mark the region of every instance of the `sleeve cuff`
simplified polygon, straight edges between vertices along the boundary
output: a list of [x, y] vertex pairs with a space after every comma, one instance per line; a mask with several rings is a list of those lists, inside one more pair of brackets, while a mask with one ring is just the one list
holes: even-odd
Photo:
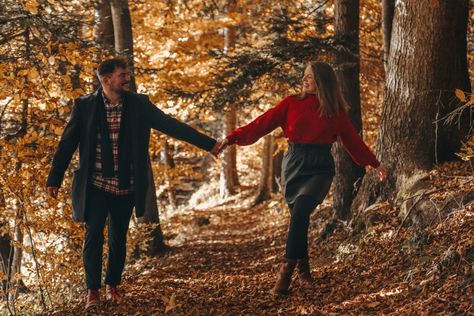
[[231, 132], [230, 134], [226, 136], [226, 138], [228, 142], [229, 145], [235, 144], [236, 142], [236, 137], [235, 132]]

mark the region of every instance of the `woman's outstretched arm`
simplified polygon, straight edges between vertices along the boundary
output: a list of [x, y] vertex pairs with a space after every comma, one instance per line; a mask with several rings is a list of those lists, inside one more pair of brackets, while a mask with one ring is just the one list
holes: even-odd
[[236, 144], [243, 146], [253, 144], [262, 137], [280, 126], [281, 128], [285, 123], [287, 110], [289, 103], [288, 104], [288, 97], [281, 101], [277, 106], [269, 110], [258, 117], [255, 120], [248, 124], [238, 128], [231, 132], [226, 138], [229, 145]]
[[387, 172], [377, 159], [370, 149], [365, 143], [355, 129], [350, 120], [346, 112], [342, 114], [341, 131], [339, 137], [343, 146], [355, 163], [362, 166], [366, 166], [368, 165], [375, 169], [381, 181], [385, 180], [387, 176]]

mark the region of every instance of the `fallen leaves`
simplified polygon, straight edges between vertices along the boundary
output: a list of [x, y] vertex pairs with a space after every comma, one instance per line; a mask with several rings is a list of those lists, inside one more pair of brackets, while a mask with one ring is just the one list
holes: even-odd
[[[474, 262], [474, 213], [471, 206], [450, 213], [441, 221], [421, 230], [411, 226], [403, 227], [396, 239], [393, 235], [400, 223], [396, 210], [386, 205], [376, 209], [380, 216], [370, 230], [354, 237], [341, 222], [337, 224], [334, 232], [327, 240], [313, 244], [318, 229], [313, 224], [309, 235], [312, 273], [316, 281], [311, 289], [301, 288], [296, 280], [291, 287], [291, 294], [286, 299], [277, 299], [268, 293], [275, 281], [278, 268], [278, 260], [284, 252], [289, 213], [270, 210], [277, 206], [274, 200], [252, 208], [242, 207], [237, 210], [233, 201], [228, 204], [202, 209], [189, 209], [162, 221], [164, 236], [174, 236], [177, 240], [181, 230], [200, 218], [210, 218], [209, 223], [198, 228], [187, 238], [175, 243], [170, 251], [158, 257], [142, 259], [127, 265], [123, 285], [126, 295], [123, 305], [115, 306], [103, 305], [99, 315], [255, 315], [402, 314], [460, 314], [472, 307], [474, 277], [472, 273]], [[463, 186], [454, 186], [456, 178], [446, 179], [447, 172], [453, 173], [453, 166], [441, 166], [429, 179], [441, 190], [443, 183], [448, 189], [465, 190]], [[58, 310], [59, 315], [82, 314], [83, 300]], [[312, 216], [313, 223], [321, 215], [316, 212]], [[459, 177], [466, 175], [456, 171]]]
[[164, 302], [165, 306], [165, 313], [169, 313], [168, 312], [173, 310], [176, 308], [180, 307], [182, 304], [177, 304], [176, 301], [176, 296], [174, 292], [169, 299], [166, 296], [162, 295], [160, 295], [161, 300]]

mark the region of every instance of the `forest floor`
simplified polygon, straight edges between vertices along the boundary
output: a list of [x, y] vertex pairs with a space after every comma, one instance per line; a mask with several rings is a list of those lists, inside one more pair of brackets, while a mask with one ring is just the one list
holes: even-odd
[[[386, 315], [474, 315], [474, 203], [460, 204], [433, 224], [423, 228], [408, 225], [399, 229], [402, 222], [396, 208], [384, 204], [377, 210], [378, 216], [364, 232], [356, 234], [343, 222], [338, 223], [333, 234], [323, 242], [317, 239], [322, 223], [331, 213], [329, 204], [323, 204], [313, 213], [309, 239], [312, 271], [315, 281], [312, 289], [302, 289], [295, 280], [291, 287], [291, 294], [285, 298], [275, 298], [269, 293], [275, 281], [279, 260], [283, 254], [289, 214], [280, 197], [275, 196], [271, 201], [251, 207], [252, 188], [243, 188], [237, 196], [211, 208], [195, 208], [163, 221], [163, 231], [169, 238], [171, 250], [157, 257], [144, 259], [127, 265], [123, 282], [126, 298], [120, 306], [105, 304], [87, 315], [339, 315], [381, 314]], [[472, 173], [468, 177], [458, 174], [447, 178], [453, 167], [448, 165], [434, 171], [431, 181], [433, 186], [454, 184], [461, 179], [463, 183], [450, 191], [474, 192]], [[74, 305], [60, 308], [47, 315], [84, 315], [84, 300]]]

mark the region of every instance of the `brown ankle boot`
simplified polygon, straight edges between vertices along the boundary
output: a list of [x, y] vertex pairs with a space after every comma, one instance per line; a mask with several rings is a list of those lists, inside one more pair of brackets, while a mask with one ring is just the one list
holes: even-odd
[[288, 290], [291, 283], [292, 274], [295, 268], [297, 261], [295, 260], [284, 258], [279, 273], [279, 277], [273, 289], [272, 290], [272, 294], [277, 295], [286, 295], [290, 292]]
[[90, 290], [90, 288], [87, 292], [86, 303], [86, 305], [85, 309], [88, 310], [96, 306], [99, 306], [101, 303], [100, 299], [100, 295], [99, 290]]
[[312, 286], [311, 285], [314, 280], [312, 277], [310, 272], [309, 259], [307, 256], [306, 258], [300, 259], [297, 260], [297, 267], [298, 277], [300, 284], [304, 287]]

